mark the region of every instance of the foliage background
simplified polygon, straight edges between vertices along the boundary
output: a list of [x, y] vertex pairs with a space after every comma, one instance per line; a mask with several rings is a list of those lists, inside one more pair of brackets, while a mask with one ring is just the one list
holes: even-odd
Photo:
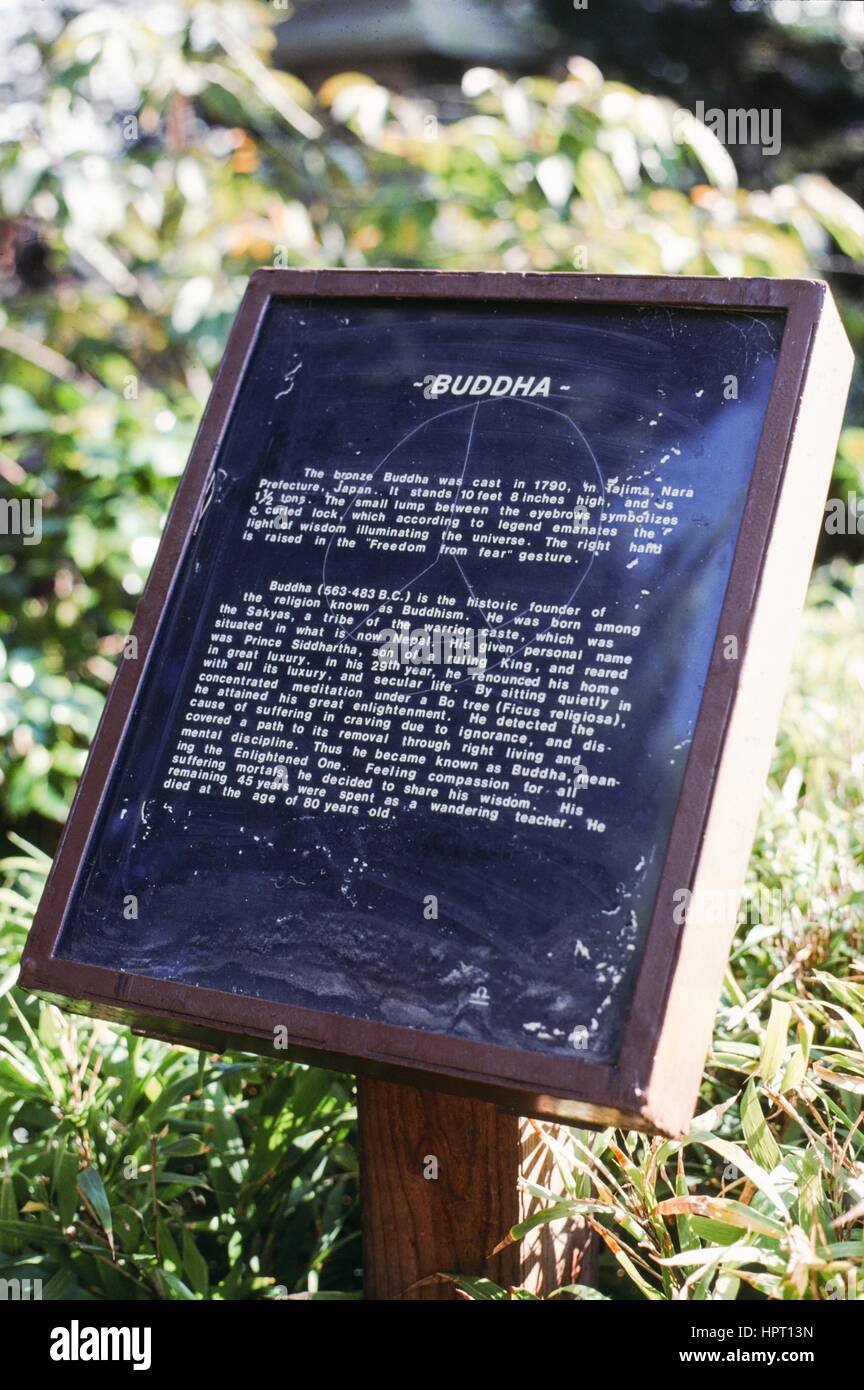
[[[607, 80], [586, 56], [550, 64], [550, 75], [512, 77], [474, 67], [456, 93], [404, 95], [356, 72], [331, 76], [315, 91], [272, 65], [274, 9], [258, 0], [174, 0], [145, 6], [106, 4], [75, 15], [25, 14], [0, 72], [6, 102], [0, 121], [0, 476], [3, 494], [42, 500], [44, 536], [37, 546], [0, 536], [0, 811], [15, 840], [0, 897], [0, 1277], [29, 1271], [56, 1297], [229, 1298], [358, 1290], [359, 1254], [351, 1083], [325, 1072], [239, 1057], [223, 1062], [78, 1020], [12, 992], [17, 956], [199, 417], [247, 276], [257, 265], [376, 265], [803, 276], [828, 272], [854, 344], [864, 344], [864, 211], [821, 171], [825, 150], [798, 142], [774, 170], [720, 144], [701, 123], [677, 115], [669, 81]], [[862, 869], [863, 542], [853, 534], [823, 540], [748, 883], [747, 908], [730, 969], [694, 1137], [679, 1144], [617, 1134], [579, 1135], [568, 1207], [596, 1222], [604, 1248], [600, 1289], [611, 1297], [851, 1297], [864, 1252]], [[845, 153], [857, 138], [861, 40], [831, 5], [773, 24], [778, 50], [822, 71], [830, 52], [851, 113], [833, 133], [832, 173], [858, 193]], [[831, 493], [864, 495], [862, 389], [856, 381]]]

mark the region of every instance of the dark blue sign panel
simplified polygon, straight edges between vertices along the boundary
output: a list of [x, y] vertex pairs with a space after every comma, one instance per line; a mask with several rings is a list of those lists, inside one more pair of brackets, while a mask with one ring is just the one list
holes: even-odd
[[271, 304], [215, 468], [213, 487], [169, 603], [81, 873], [58, 953], [62, 958], [382, 1022], [547, 1053], [614, 1061], [644, 943], [718, 623], [782, 335], [782, 314], [556, 304], [373, 302], [344, 299]]

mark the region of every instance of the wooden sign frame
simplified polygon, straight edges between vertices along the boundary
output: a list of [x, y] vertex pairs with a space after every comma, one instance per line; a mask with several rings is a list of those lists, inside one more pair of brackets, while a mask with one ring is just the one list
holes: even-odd
[[[488, 1100], [509, 1111], [590, 1125], [616, 1123], [674, 1134], [685, 1129], [693, 1113], [734, 924], [734, 911], [720, 924], [713, 908], [719, 890], [734, 903], [744, 879], [800, 611], [819, 528], [851, 371], [852, 354], [826, 286], [818, 281], [545, 274], [264, 269], [253, 274], [238, 314], [132, 628], [142, 660], [121, 662], [23, 956], [20, 985], [82, 1012], [128, 1024], [135, 1031], [217, 1051], [238, 1047]], [[68, 907], [183, 557], [206, 502], [208, 485], [266, 311], [272, 299], [348, 297], [660, 306], [748, 313], [771, 309], [786, 314], [781, 346], [704, 692], [620, 1054], [614, 1067], [261, 1000], [61, 959], [56, 953]], [[685, 924], [676, 925], [673, 895], [684, 888], [693, 895]], [[722, 642], [731, 635], [738, 639], [739, 661], [724, 659]], [[289, 1043], [275, 1050], [276, 1028]]]

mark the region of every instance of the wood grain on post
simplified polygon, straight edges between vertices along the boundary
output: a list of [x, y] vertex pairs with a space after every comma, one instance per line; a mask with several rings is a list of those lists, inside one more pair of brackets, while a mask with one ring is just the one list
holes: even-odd
[[506, 1287], [523, 1285], [538, 1295], [587, 1276], [578, 1274], [586, 1252], [585, 1234], [575, 1222], [540, 1227], [521, 1242], [493, 1255], [492, 1251], [516, 1223], [544, 1204], [518, 1188], [520, 1176], [558, 1191], [562, 1186], [555, 1160], [543, 1138], [544, 1130], [566, 1140], [566, 1130], [505, 1114], [489, 1103], [363, 1077], [358, 1079], [361, 1189], [365, 1293], [368, 1299], [450, 1300], [459, 1297], [452, 1284], [433, 1278], [437, 1274], [484, 1276]]

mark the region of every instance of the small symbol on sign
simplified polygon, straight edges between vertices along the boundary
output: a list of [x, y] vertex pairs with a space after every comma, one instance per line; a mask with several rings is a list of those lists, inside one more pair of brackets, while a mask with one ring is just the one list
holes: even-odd
[[480, 1007], [488, 1007], [490, 1002], [488, 990], [484, 985], [479, 985], [469, 997], [469, 1003]]

